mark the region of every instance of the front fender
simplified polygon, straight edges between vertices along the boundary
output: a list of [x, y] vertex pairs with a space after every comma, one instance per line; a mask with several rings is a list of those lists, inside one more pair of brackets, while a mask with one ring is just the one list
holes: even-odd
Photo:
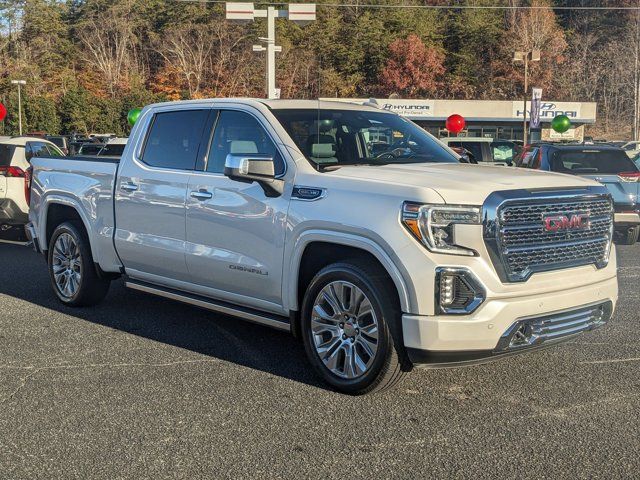
[[283, 270], [283, 297], [285, 309], [296, 311], [299, 310], [298, 299], [298, 279], [302, 256], [307, 246], [313, 242], [322, 242], [338, 244], [361, 249], [373, 255], [382, 265], [389, 274], [397, 289], [401, 308], [403, 312], [417, 311], [418, 304], [415, 290], [412, 284], [407, 281], [409, 274], [394, 251], [382, 237], [370, 230], [342, 225], [323, 225], [308, 226], [300, 231], [294, 232], [293, 240], [286, 244], [284, 258], [290, 259], [288, 267]]

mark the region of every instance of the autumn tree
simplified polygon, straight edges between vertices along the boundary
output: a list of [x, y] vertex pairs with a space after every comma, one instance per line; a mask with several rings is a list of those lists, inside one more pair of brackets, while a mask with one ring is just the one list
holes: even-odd
[[403, 96], [411, 97], [422, 96], [436, 96], [445, 70], [443, 64], [445, 56], [442, 52], [432, 47], [427, 47], [417, 36], [412, 34], [405, 39], [398, 39], [389, 45], [390, 56], [385, 67], [380, 76], [381, 88], [384, 94], [397, 93]]
[[95, 70], [99, 74], [109, 94], [114, 97], [119, 85], [123, 82], [134, 62], [135, 57], [136, 39], [133, 29], [134, 24], [131, 19], [133, 0], [118, 3], [115, 3], [104, 11], [93, 12], [85, 17], [78, 28], [77, 35], [78, 39], [83, 46], [84, 60], [88, 67]]

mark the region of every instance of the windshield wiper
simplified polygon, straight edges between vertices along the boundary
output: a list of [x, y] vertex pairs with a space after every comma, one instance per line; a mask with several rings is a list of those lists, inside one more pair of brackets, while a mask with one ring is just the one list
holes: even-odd
[[366, 162], [350, 162], [332, 163], [328, 163], [324, 164], [318, 163], [315, 164], [318, 171], [331, 171], [336, 170], [342, 167], [349, 166], [381, 166], [388, 165], [389, 162], [380, 160], [376, 161], [372, 159], [374, 161]]

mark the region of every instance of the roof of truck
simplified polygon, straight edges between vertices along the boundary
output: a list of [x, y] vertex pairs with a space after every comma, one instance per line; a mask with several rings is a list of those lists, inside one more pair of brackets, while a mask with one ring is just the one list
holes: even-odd
[[354, 110], [387, 111], [370, 105], [358, 103], [318, 100], [288, 100], [290, 99], [274, 100], [259, 99], [257, 100], [272, 109], [325, 109]]
[[264, 105], [271, 109], [317, 109], [356, 110], [364, 110], [382, 112], [389, 112], [386, 110], [368, 105], [346, 102], [318, 100], [286, 99], [272, 100], [257, 98], [213, 98], [209, 99], [187, 100], [158, 103], [151, 106], [156, 107], [184, 104], [204, 104], [237, 103], [256, 106], [260, 104]]

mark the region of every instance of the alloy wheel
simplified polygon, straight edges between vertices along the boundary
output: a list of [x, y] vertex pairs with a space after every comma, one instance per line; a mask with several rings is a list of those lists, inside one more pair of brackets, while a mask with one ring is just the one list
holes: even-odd
[[327, 369], [341, 378], [351, 380], [361, 377], [369, 370], [376, 356], [379, 343], [378, 320], [370, 300], [360, 288], [350, 282], [342, 281], [333, 281], [325, 286], [316, 297], [311, 314], [311, 332], [316, 352]]
[[53, 251], [52, 260], [52, 266], [53, 274], [56, 286], [60, 294], [66, 298], [72, 298], [78, 291], [82, 277], [81, 271], [82, 263], [80, 254], [80, 250], [76, 241], [70, 233], [62, 233], [56, 240]]

